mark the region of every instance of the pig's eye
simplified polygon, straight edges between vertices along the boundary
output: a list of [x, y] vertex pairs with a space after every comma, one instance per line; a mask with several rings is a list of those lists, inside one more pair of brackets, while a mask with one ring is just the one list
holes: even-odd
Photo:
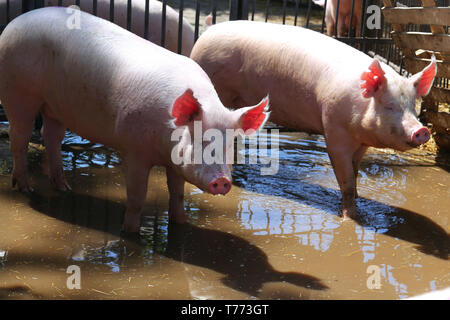
[[394, 107], [390, 105], [386, 105], [388, 106], [385, 106], [385, 109], [392, 112], [393, 110], [394, 112]]

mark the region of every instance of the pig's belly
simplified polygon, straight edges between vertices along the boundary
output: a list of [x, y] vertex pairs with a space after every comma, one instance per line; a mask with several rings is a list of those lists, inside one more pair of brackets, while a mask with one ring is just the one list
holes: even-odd
[[269, 121], [282, 126], [290, 129], [308, 133], [323, 134], [323, 130], [322, 123], [314, 114], [314, 116], [310, 113], [308, 109], [296, 109], [306, 113], [306, 115], [292, 114], [289, 112], [283, 112], [279, 110], [273, 110], [270, 116]]
[[120, 149], [120, 141], [115, 132], [114, 126], [115, 122], [108, 113], [95, 109], [96, 106], [92, 105], [81, 107], [68, 104], [55, 108], [51, 108], [46, 104], [42, 110], [45, 116], [54, 119], [61, 123], [63, 127], [92, 142], [100, 143], [107, 146], [117, 149]]
[[323, 134], [323, 129], [321, 117], [321, 108], [315, 101], [315, 99], [305, 98], [308, 95], [300, 91], [293, 94], [288, 94], [282, 90], [272, 90], [271, 91], [270, 109], [271, 113], [269, 119], [269, 121], [293, 130], [310, 133]]

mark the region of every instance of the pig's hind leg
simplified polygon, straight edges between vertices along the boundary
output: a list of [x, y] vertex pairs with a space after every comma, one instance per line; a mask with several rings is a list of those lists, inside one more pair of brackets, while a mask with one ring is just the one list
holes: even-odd
[[58, 121], [49, 117], [44, 110], [43, 115], [43, 124], [42, 133], [45, 145], [49, 168], [49, 177], [51, 181], [55, 188], [61, 191], [66, 191], [71, 189], [64, 176], [62, 162], [61, 147], [61, 143], [65, 135], [65, 127]]
[[33, 190], [29, 183], [27, 168], [27, 158], [28, 144], [31, 138], [33, 128], [34, 120], [43, 102], [34, 97], [24, 95], [14, 97], [12, 96], [4, 97], [2, 102], [8, 118], [9, 124], [9, 128], [10, 148], [13, 155], [12, 187], [18, 186], [18, 190], [26, 192], [32, 192]]
[[355, 197], [358, 198], [357, 183], [357, 179], [361, 161], [364, 155], [368, 148], [367, 146], [361, 146], [353, 155], [352, 161], [355, 179]]

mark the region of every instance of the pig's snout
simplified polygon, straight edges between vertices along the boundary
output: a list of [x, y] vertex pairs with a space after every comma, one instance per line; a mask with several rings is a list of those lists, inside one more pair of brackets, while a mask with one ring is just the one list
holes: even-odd
[[430, 134], [429, 130], [425, 127], [422, 127], [417, 130], [413, 131], [411, 138], [411, 141], [413, 145], [418, 146], [427, 142], [430, 138]]
[[225, 177], [221, 177], [215, 179], [209, 183], [208, 188], [209, 192], [214, 195], [222, 194], [223, 195], [227, 194], [230, 191], [231, 187], [231, 182]]

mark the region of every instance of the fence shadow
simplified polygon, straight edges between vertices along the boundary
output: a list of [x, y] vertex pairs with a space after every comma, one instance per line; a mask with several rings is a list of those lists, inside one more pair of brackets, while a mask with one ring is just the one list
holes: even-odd
[[[403, 208], [392, 206], [370, 199], [359, 197], [357, 201], [358, 216], [355, 220], [360, 226], [397, 238], [416, 244], [416, 249], [426, 254], [435, 256], [441, 259], [448, 260], [450, 249], [450, 236], [446, 230], [427, 217], [418, 213]], [[264, 183], [257, 183], [242, 185], [238, 186], [252, 192], [289, 199], [303, 205], [322, 210], [332, 215], [340, 215], [340, 210], [341, 196], [339, 191], [324, 187], [319, 185], [297, 180], [287, 182], [290, 183], [295, 183], [295, 188], [281, 191], [279, 189], [284, 187], [279, 185], [277, 189], [265, 186]]]
[[[139, 237], [135, 235], [125, 235], [125, 245], [142, 248], [149, 243], [162, 242], [161, 232], [167, 232], [167, 242], [161, 245], [167, 249], [160, 253], [174, 260], [210, 269], [224, 275], [222, 282], [229, 287], [256, 296], [265, 282], [286, 282], [301, 287], [317, 290], [324, 290], [328, 288], [319, 279], [309, 275], [295, 272], [279, 272], [271, 266], [266, 255], [261, 249], [242, 238], [222, 231], [206, 229], [188, 223], [184, 225], [169, 224], [168, 231], [156, 228], [154, 229], [159, 231], [149, 235]], [[35, 192], [28, 196], [30, 206], [34, 209], [51, 217], [73, 224], [82, 226], [120, 236], [120, 222], [122, 221], [125, 208], [123, 204], [91, 196], [72, 193], [61, 194], [55, 193], [49, 195]]]

